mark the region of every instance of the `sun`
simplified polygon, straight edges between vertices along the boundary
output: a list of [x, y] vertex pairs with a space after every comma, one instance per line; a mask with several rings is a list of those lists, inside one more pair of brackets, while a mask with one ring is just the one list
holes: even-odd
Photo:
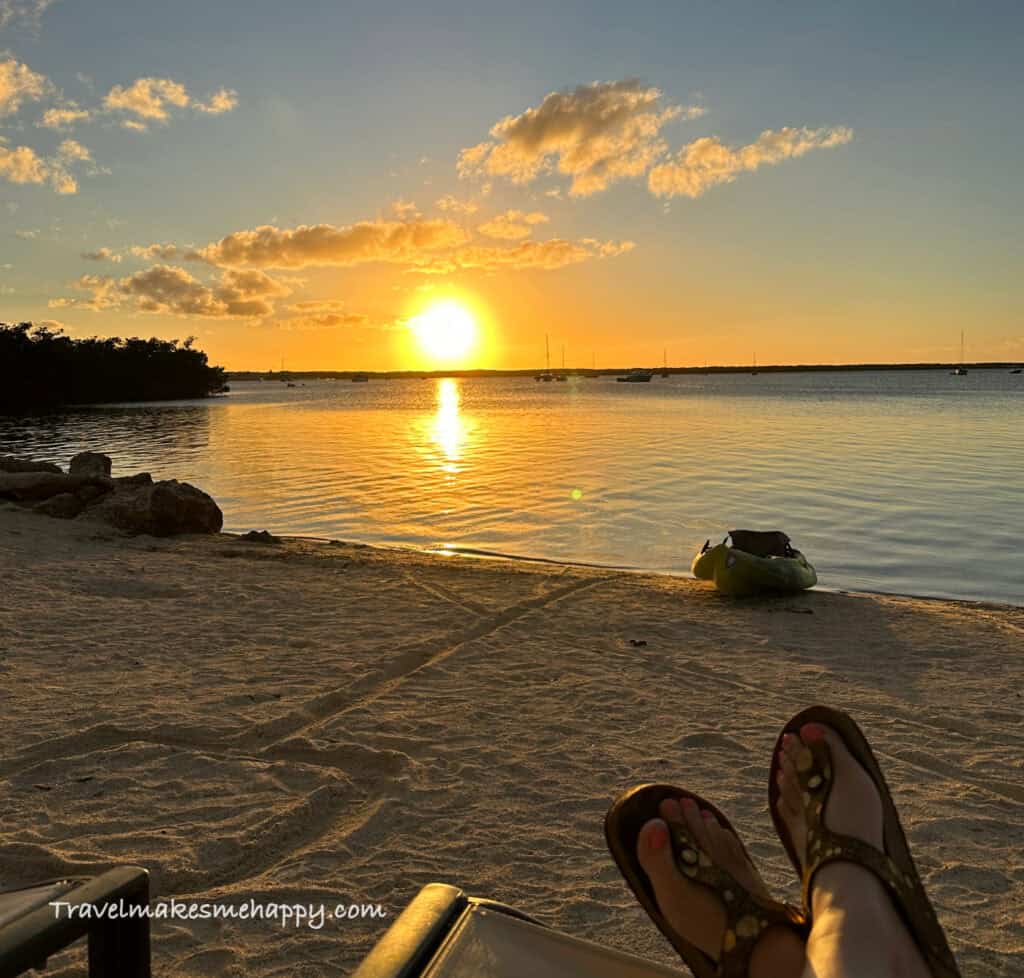
[[435, 360], [448, 361], [456, 360], [464, 356], [474, 348], [478, 339], [478, 325], [472, 313], [456, 301], [446, 300], [432, 305], [422, 313], [410, 320], [410, 325], [423, 352]]

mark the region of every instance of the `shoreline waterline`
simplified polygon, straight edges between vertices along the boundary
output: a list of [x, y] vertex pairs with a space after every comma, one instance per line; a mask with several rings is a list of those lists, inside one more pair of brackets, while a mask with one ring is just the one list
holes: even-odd
[[[316, 543], [325, 545], [348, 546], [388, 552], [418, 554], [479, 560], [507, 561], [524, 564], [599, 570], [644, 576], [692, 581], [697, 580], [691, 572], [655, 569], [626, 565], [607, 564], [516, 554], [486, 549], [454, 545], [418, 546], [412, 544], [362, 541], [357, 539], [343, 539], [291, 533], [283, 534], [273, 533], [279, 540]], [[989, 608], [993, 610], [1024, 610], [1024, 597], [1020, 604], [995, 600], [865, 588], [853, 588], [824, 585], [819, 583], [805, 593], [817, 592], [838, 595], [890, 597], [963, 605], [974, 608]], [[240, 538], [249, 531], [226, 526], [220, 535]], [[765, 598], [774, 597], [768, 593]]]

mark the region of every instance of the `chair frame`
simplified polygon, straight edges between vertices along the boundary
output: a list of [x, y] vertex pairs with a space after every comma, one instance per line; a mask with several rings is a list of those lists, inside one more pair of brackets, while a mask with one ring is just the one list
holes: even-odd
[[150, 920], [147, 914], [113, 919], [81, 916], [68, 911], [65, 906], [80, 907], [88, 904], [97, 907], [122, 902], [127, 907], [148, 907], [150, 898], [149, 873], [140, 867], [121, 866], [85, 881], [59, 895], [61, 913], [48, 904], [33, 909], [0, 927], [0, 978], [13, 978], [31, 969], [45, 968], [47, 958], [86, 936], [88, 940], [88, 978], [151, 978], [150, 951]]

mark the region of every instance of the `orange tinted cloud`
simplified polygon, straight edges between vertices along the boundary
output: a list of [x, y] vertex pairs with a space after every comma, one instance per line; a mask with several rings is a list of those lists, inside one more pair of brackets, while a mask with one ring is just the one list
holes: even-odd
[[754, 143], [734, 149], [724, 145], [717, 137], [706, 137], [695, 140], [683, 147], [672, 161], [653, 167], [648, 178], [648, 187], [653, 194], [665, 197], [680, 196], [697, 197], [714, 185], [731, 182], [742, 172], [752, 172], [764, 165], [774, 165], [788, 159], [802, 156], [814, 149], [829, 148], [851, 142], [853, 131], [845, 127], [811, 129], [786, 127], [777, 131], [765, 130]]
[[450, 220], [417, 218], [405, 221], [366, 221], [347, 226], [319, 225], [282, 229], [269, 225], [233, 233], [214, 243], [188, 253], [185, 258], [205, 261], [218, 266], [248, 266], [266, 268], [300, 268], [312, 266], [341, 266], [369, 262], [415, 263], [434, 252], [455, 247], [465, 242], [469, 236], [465, 230]]
[[216, 318], [260, 317], [268, 315], [273, 311], [272, 299], [289, 294], [288, 287], [258, 270], [226, 270], [211, 284], [203, 283], [182, 267], [157, 265], [123, 278], [86, 275], [79, 278], [74, 287], [92, 294], [87, 298], [60, 298], [49, 301], [52, 308], [84, 308], [97, 310], [127, 306], [143, 312]]
[[478, 231], [488, 237], [509, 240], [518, 240], [530, 236], [535, 225], [549, 221], [549, 217], [541, 212], [525, 213], [519, 210], [508, 210], [478, 227]]
[[662, 106], [660, 90], [633, 79], [610, 82], [597, 82], [567, 91], [549, 93], [538, 106], [498, 121], [490, 131], [491, 139], [461, 151], [457, 165], [461, 176], [501, 176], [521, 185], [552, 169], [572, 178], [570, 194], [583, 197], [603, 190], [617, 180], [643, 175], [668, 149], [659, 135], [665, 123], [680, 116], [694, 118], [704, 113], [700, 107]]

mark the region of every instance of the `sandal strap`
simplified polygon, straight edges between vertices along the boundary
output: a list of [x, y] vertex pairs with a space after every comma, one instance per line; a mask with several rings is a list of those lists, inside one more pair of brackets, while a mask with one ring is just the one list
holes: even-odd
[[812, 883], [820, 868], [835, 862], [853, 863], [868, 870], [883, 883], [935, 978], [961, 978], [955, 962], [951, 959], [941, 928], [933, 914], [917, 915], [912, 924], [908, 909], [915, 903], [930, 906], [918, 873], [904, 871], [890, 856], [861, 839], [830, 830], [824, 823], [824, 812], [834, 783], [830, 749], [823, 739], [803, 746], [796, 756], [795, 765], [801, 790], [807, 835], [802, 884], [802, 900], [805, 913], [810, 916]]
[[719, 897], [725, 909], [726, 921], [721, 950], [715, 973], [722, 978], [746, 978], [753, 949], [762, 932], [771, 925], [784, 925], [804, 932], [803, 919], [795, 909], [784, 904], [757, 897], [736, 881], [728, 871], [716, 865], [699, 846], [686, 825], [668, 822], [674, 857], [678, 868], [685, 878], [708, 887]]

